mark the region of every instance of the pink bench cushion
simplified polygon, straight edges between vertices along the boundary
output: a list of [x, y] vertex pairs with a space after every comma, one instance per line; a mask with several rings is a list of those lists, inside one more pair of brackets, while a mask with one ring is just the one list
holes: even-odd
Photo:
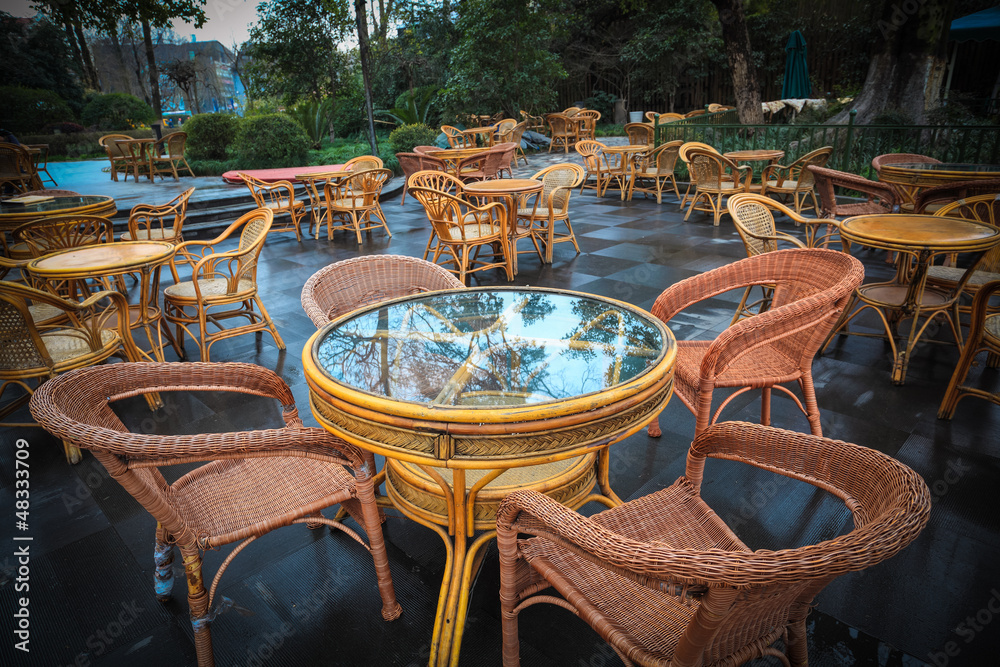
[[344, 164], [328, 165], [301, 167], [271, 169], [227, 171], [222, 177], [226, 182], [233, 184], [242, 184], [243, 182], [238, 173], [242, 172], [269, 183], [285, 180], [295, 182], [295, 176], [299, 174], [338, 171], [343, 168]]

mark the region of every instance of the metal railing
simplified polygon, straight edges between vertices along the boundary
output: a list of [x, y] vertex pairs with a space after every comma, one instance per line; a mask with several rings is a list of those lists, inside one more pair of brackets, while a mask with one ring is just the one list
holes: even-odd
[[655, 145], [674, 140], [705, 142], [723, 153], [738, 150], [763, 149], [779, 149], [785, 151], [784, 165], [817, 148], [830, 145], [834, 149], [828, 167], [875, 179], [871, 164], [872, 157], [888, 153], [915, 153], [929, 156], [950, 163], [997, 164], [1000, 160], [1000, 126], [911, 126], [855, 125], [853, 111], [847, 125], [744, 125], [729, 122], [716, 123], [714, 117], [732, 112], [726, 111], [671, 122], [654, 124]]

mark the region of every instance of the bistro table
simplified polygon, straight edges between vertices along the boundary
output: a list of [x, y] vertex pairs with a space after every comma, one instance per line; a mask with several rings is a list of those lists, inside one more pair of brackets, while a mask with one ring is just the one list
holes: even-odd
[[[784, 150], [772, 149], [754, 149], [748, 150], [733, 151], [722, 154], [727, 158], [737, 163], [748, 162], [766, 162], [770, 165], [778, 164], [785, 155]], [[750, 188], [753, 191], [760, 191], [761, 183], [751, 183]]]
[[35, 219], [59, 215], [93, 215], [105, 217], [112, 217], [117, 211], [114, 199], [108, 196], [94, 195], [79, 195], [77, 196], [55, 196], [43, 201], [28, 204], [14, 203], [7, 201], [0, 201], [0, 233], [12, 231], [21, 224]]
[[616, 164], [612, 165], [611, 160], [606, 160], [610, 174], [618, 183], [621, 199], [625, 200], [629, 190], [630, 181], [634, 173], [633, 162], [634, 156], [650, 151], [654, 146], [650, 144], [626, 144], [628, 145], [605, 146], [600, 150], [607, 155], [620, 155]]
[[461, 130], [461, 134], [477, 146], [482, 147], [491, 147], [494, 143], [493, 139], [495, 128], [491, 125]]
[[[846, 251], [851, 243], [898, 252], [896, 275], [892, 281], [864, 284], [856, 289], [855, 300], [863, 304], [851, 314], [848, 306], [827, 342], [846, 326], [857, 314], [869, 308], [878, 313], [886, 334], [876, 336], [888, 339], [894, 359], [892, 381], [900, 386], [904, 383], [910, 354], [931, 321], [940, 314], [949, 320], [957, 345], [962, 346], [958, 302], [967, 281], [986, 252], [1000, 242], [1000, 229], [991, 225], [954, 218], [906, 214], [877, 214], [847, 218], [840, 223], [839, 232]], [[954, 253], [972, 253], [972, 260], [964, 275], [954, 287], [926, 286], [927, 269], [936, 257]], [[905, 341], [897, 349], [898, 323], [905, 318], [913, 318]], [[922, 327], [919, 322], [921, 317], [927, 318]], [[850, 332], [856, 335], [872, 335]]]
[[174, 256], [175, 248], [173, 244], [165, 241], [119, 241], [56, 251], [30, 261], [26, 268], [31, 275], [45, 280], [55, 293], [87, 294], [86, 279], [102, 279], [134, 273], [140, 273], [139, 304], [130, 304], [130, 329], [144, 329], [150, 346], [150, 351], [138, 349], [147, 360], [164, 361], [163, 348], [164, 335], [180, 356], [180, 350], [162, 317], [162, 311], [158, 304], [160, 268]]
[[[513, 275], [518, 272], [516, 241], [520, 238], [530, 235], [530, 222], [527, 230], [519, 230], [517, 225], [518, 199], [525, 199], [532, 194], [541, 193], [544, 185], [542, 181], [534, 179], [512, 179], [497, 179], [471, 182], [464, 185], [465, 194], [485, 200], [500, 200], [504, 205], [507, 212], [507, 233], [509, 240], [510, 255], [507, 259]], [[537, 208], [539, 198], [535, 197], [533, 209]]]
[[[501, 287], [441, 291], [386, 301], [341, 316], [316, 333], [305, 346], [303, 360], [313, 414], [325, 429], [360, 447], [386, 457], [385, 478], [388, 500], [405, 516], [435, 531], [445, 542], [446, 561], [430, 652], [430, 665], [457, 664], [473, 576], [483, 556], [482, 547], [495, 537], [495, 512], [501, 499], [515, 488], [534, 488], [575, 509], [594, 499], [610, 507], [621, 502], [609, 486], [609, 446], [640, 430], [660, 412], [671, 396], [676, 345], [672, 334], [657, 318], [633, 306], [603, 297], [545, 288]], [[596, 483], [602, 493], [591, 494]]]
[[445, 161], [447, 167], [450, 173], [457, 178], [461, 178], [458, 173], [458, 164], [463, 159], [477, 155], [489, 150], [489, 147], [475, 147], [473, 148], [457, 148], [433, 150], [433, 151], [428, 150], [425, 154]]
[[917, 195], [922, 190], [934, 186], [963, 181], [1000, 178], [1000, 164], [944, 163], [896, 163], [882, 165], [878, 180], [892, 185], [902, 197], [901, 208], [912, 210]]

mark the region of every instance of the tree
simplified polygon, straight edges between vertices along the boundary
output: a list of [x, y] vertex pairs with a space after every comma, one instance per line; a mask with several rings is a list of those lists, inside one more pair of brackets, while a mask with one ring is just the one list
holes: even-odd
[[[947, 39], [954, 4], [949, 0], [922, 0], [908, 3], [884, 3], [880, 20], [875, 24], [884, 39], [876, 41], [863, 87], [851, 108], [858, 110], [856, 122], [866, 124], [885, 110], [906, 110], [917, 124], [923, 122], [927, 111], [938, 105], [945, 71]], [[832, 122], [846, 122], [850, 109], [845, 109]]]
[[[79, 114], [83, 107], [83, 90], [81, 86], [79, 63], [74, 58], [59, 26], [43, 14], [30, 21], [19, 20], [4, 12], [0, 12], [0, 62], [4, 63], [0, 71], [0, 85], [42, 89], [54, 92], [68, 104], [74, 114]], [[58, 120], [72, 120], [71, 115]], [[12, 100], [2, 100], [5, 105]]]
[[163, 69], [165, 76], [175, 84], [183, 93], [193, 114], [201, 113], [198, 94], [198, 86], [199, 80], [205, 73], [205, 68], [196, 60], [175, 60], [164, 64]]
[[722, 36], [733, 83], [736, 105], [740, 122], [744, 124], [764, 124], [761, 93], [754, 62], [743, 7], [743, 0], [711, 0], [719, 12], [719, 19], [722, 26]]
[[369, 51], [366, 13], [366, 0], [355, 0], [355, 14], [359, 47], [359, 54], [364, 86], [366, 113], [368, 122], [368, 135], [372, 155], [378, 155], [377, 141], [374, 126], [374, 111], [371, 90], [371, 80], [369, 70]]

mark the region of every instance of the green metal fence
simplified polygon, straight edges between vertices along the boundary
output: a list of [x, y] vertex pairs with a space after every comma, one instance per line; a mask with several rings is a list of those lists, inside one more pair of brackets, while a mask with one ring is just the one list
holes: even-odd
[[[819, 147], [830, 146], [834, 148], [828, 167], [875, 179], [871, 164], [872, 157], [888, 153], [915, 153], [930, 156], [949, 163], [1000, 164], [1000, 126], [909, 126], [855, 125], [853, 112], [847, 125], [743, 125], [731, 122], [733, 110], [654, 125], [656, 144], [677, 140], [705, 142], [721, 152], [755, 149], [781, 149], [787, 154], [781, 163], [786, 164]], [[723, 113], [728, 115], [723, 124], [715, 121]]]

